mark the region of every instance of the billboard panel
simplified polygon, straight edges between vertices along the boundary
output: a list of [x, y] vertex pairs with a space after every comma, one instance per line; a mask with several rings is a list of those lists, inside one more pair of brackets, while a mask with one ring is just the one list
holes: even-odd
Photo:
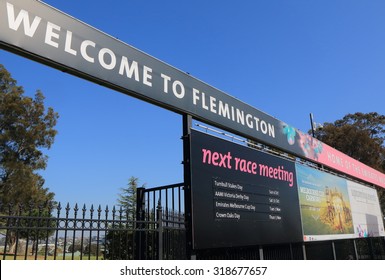
[[350, 201], [352, 206], [352, 210], [354, 230], [355, 237], [370, 237], [385, 236], [383, 220], [379, 203], [377, 192], [375, 189], [369, 188], [355, 182], [347, 181]]
[[304, 237], [304, 241], [332, 240], [336, 239], [355, 238], [367, 236], [384, 236], [384, 230], [380, 208], [376, 190], [370, 188], [334, 175], [306, 166], [296, 164], [297, 179], [303, 229]]
[[192, 199], [193, 245], [195, 249], [281, 243], [302, 242], [302, 235], [299, 206], [294, 163], [280, 158], [211, 136], [193, 130], [191, 135]]
[[296, 166], [298, 185], [299, 199], [301, 208], [301, 212], [304, 236], [304, 241], [333, 239], [348, 238], [352, 238], [354, 233], [352, 215], [350, 202], [347, 187], [346, 180], [324, 172], [305, 166], [297, 164]]

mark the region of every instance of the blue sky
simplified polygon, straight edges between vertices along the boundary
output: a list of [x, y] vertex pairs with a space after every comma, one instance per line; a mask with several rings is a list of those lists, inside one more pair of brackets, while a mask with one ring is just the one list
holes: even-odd
[[[164, 1], [116, 0], [101, 4], [92, 0], [72, 1], [46, 0], [48, 4], [105, 32], [233, 96], [303, 131], [310, 130], [309, 113], [314, 113], [316, 123], [332, 122], [349, 113], [375, 111], [385, 115], [385, 1], [326, 0], [322, 1], [294, 0], [259, 0], [237, 1], [216, 0]], [[182, 182], [182, 118], [177, 114], [4, 51], [0, 49], [0, 61], [25, 89], [27, 95], [33, 95], [38, 88], [45, 94], [47, 106], [52, 107], [61, 115], [57, 126], [58, 134], [54, 145], [47, 153], [49, 157], [47, 169], [43, 172], [47, 187], [56, 194], [56, 200], [70, 203], [111, 205], [115, 203], [120, 188], [125, 187], [130, 176], [139, 177], [141, 182], [151, 187]]]

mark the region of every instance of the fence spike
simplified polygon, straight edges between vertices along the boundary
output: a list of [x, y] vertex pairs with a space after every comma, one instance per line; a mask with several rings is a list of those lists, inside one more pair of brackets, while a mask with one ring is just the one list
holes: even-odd
[[18, 206], [19, 214], [21, 215], [23, 211], [23, 206], [19, 201]]
[[34, 204], [33, 200], [30, 200], [28, 204], [29, 209], [30, 213], [31, 213], [34, 206]]
[[44, 207], [43, 203], [40, 203], [38, 206], [39, 216], [41, 216], [43, 211]]
[[14, 206], [12, 202], [8, 203], [8, 211], [9, 215], [11, 215], [13, 211]]
[[90, 218], [93, 219], [94, 209], [93, 203], [92, 205], [91, 203], [90, 212]]
[[48, 203], [48, 209], [50, 215], [53, 209], [54, 205], [53, 201], [50, 200]]
[[106, 205], [105, 212], [105, 218], [107, 221], [108, 217], [109, 209], [108, 210], [108, 205]]

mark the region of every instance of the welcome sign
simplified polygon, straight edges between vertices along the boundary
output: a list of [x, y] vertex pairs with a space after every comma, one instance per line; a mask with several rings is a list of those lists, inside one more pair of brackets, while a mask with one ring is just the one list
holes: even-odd
[[0, 0], [0, 42], [7, 49], [30, 58], [112, 88], [122, 92], [180, 113], [187, 113], [197, 118], [222, 127], [248, 135], [267, 143], [280, 139], [277, 134], [279, 122], [270, 116], [194, 78], [189, 75], [166, 64], [114, 38], [39, 1], [31, 0]]
[[297, 156], [327, 165], [332, 168], [385, 188], [385, 175], [343, 154], [294, 128], [219, 90], [116, 39], [42, 2], [34, 0], [0, 0], [0, 47], [7, 50], [83, 78], [181, 114], [188, 114], [199, 120], [279, 149]]

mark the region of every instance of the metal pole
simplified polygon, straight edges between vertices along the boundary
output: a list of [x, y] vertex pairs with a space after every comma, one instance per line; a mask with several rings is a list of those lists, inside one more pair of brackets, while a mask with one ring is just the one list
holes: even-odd
[[333, 258], [334, 260], [338, 260], [337, 259], [335, 248], [335, 244], [333, 240], [331, 243], [332, 248]]
[[303, 243], [302, 246], [302, 248], [304, 260], [307, 260], [306, 249], [305, 243]]
[[353, 243], [354, 249], [355, 259], [358, 260], [359, 258], [357, 246], [356, 241], [354, 238]]
[[192, 251], [193, 249], [192, 230], [192, 207], [191, 184], [191, 173], [190, 150], [190, 138], [192, 122], [192, 116], [184, 113], [183, 118], [183, 134], [182, 138], [183, 142], [183, 157], [184, 179], [184, 193], [185, 217], [186, 239], [186, 259], [194, 258]]
[[293, 250], [292, 245], [292, 243], [289, 244], [290, 254], [291, 260], [295, 259], [294, 258]]
[[313, 114], [311, 112], [310, 115], [310, 119], [312, 134], [312, 135], [315, 139], [315, 130], [313, 118]]
[[145, 188], [139, 187], [141, 188], [137, 188], [136, 197], [136, 218], [135, 245], [135, 259], [139, 260], [143, 259], [143, 251], [145, 248], [144, 243], [144, 239], [143, 235], [144, 233], [142, 229], [144, 228], [144, 205], [144, 194]]
[[260, 260], [264, 260], [263, 248], [261, 244], [259, 247], [259, 252]]
[[158, 260], [163, 260], [163, 216], [161, 204], [160, 199], [158, 202], [157, 210], [157, 214], [158, 232]]

